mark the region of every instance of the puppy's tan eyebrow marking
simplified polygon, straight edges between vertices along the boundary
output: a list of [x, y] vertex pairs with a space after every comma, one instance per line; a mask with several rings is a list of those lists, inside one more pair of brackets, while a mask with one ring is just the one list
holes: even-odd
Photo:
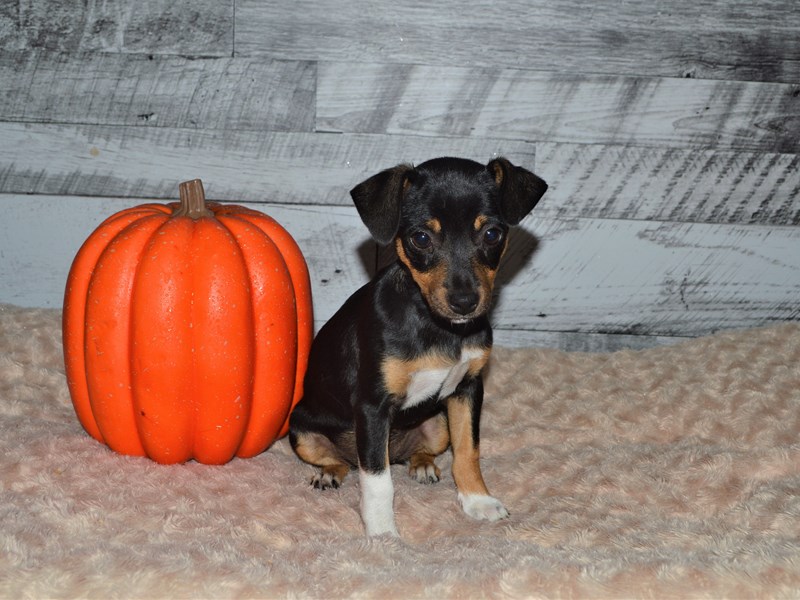
[[437, 218], [433, 218], [426, 222], [426, 226], [432, 231], [437, 234], [441, 232], [441, 223]]
[[480, 230], [485, 224], [488, 220], [488, 217], [484, 215], [479, 215], [475, 220], [473, 224], [473, 227], [476, 232]]

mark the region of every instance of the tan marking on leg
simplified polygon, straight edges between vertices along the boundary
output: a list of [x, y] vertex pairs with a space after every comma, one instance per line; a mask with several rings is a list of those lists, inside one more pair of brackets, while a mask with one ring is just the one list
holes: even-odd
[[337, 486], [341, 483], [349, 472], [351, 467], [343, 458], [337, 447], [325, 436], [318, 433], [304, 432], [298, 434], [296, 444], [294, 448], [298, 456], [306, 462], [321, 468], [322, 480], [327, 475]]
[[345, 461], [352, 466], [358, 465], [358, 456], [354, 431], [347, 431], [336, 437], [335, 446], [340, 457]]
[[350, 466], [346, 464], [340, 464], [336, 465], [333, 465], [321, 467], [322, 481], [325, 481], [325, 476], [329, 477], [335, 487], [340, 485], [351, 470]]
[[422, 453], [415, 453], [410, 459], [408, 465], [408, 470], [409, 476], [416, 480], [417, 482], [425, 484], [438, 482], [441, 477], [441, 469], [435, 463], [435, 456]]
[[452, 397], [448, 402], [447, 408], [449, 424], [450, 439], [453, 451], [453, 461], [452, 472], [459, 493], [466, 495], [474, 494], [485, 495], [489, 494], [481, 473], [479, 459], [479, 448], [474, 445], [472, 433], [472, 416], [468, 400], [461, 398]]
[[418, 440], [415, 448], [409, 459], [409, 475], [421, 483], [431, 483], [439, 480], [441, 476], [441, 471], [435, 463], [435, 457], [444, 452], [449, 447], [449, 431], [446, 417], [442, 413], [423, 422], [416, 430], [418, 434]]
[[[416, 452], [409, 460], [409, 470], [411, 474], [419, 467], [424, 467], [428, 465], [433, 465], [435, 468], [435, 455], [420, 452]], [[440, 469], [436, 468], [437, 475], [440, 475]]]

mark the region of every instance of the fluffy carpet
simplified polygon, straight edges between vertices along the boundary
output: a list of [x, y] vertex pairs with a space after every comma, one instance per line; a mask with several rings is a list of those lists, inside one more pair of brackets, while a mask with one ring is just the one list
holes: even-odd
[[358, 478], [351, 476], [340, 490], [319, 492], [308, 485], [312, 470], [297, 460], [284, 439], [258, 457], [213, 468], [195, 463], [162, 467], [148, 460], [115, 455], [84, 433], [74, 416], [63, 376], [59, 311], [0, 306], [0, 595], [4, 597], [202, 598], [629, 597], [798, 597], [800, 589], [800, 324], [788, 324], [742, 332], [729, 332], [657, 349], [591, 355], [550, 350], [495, 349], [487, 381], [482, 450], [484, 473], [491, 491], [512, 511], [511, 519], [496, 524], [473, 522], [458, 509], [447, 454], [439, 459], [445, 475], [439, 484], [423, 486], [409, 479], [401, 466], [394, 467], [397, 521], [403, 539], [365, 539], [358, 513]]

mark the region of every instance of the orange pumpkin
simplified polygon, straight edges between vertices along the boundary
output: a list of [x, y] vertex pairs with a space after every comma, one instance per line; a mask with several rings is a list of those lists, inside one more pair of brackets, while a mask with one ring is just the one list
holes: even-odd
[[302, 383], [312, 336], [312, 313], [309, 275], [301, 251], [290, 235], [273, 218], [241, 206], [206, 203], [200, 179], [180, 184], [180, 203], [141, 205], [120, 211], [103, 222], [82, 245], [68, 274], [63, 313], [63, 344], [68, 385], [77, 416], [88, 434], [121, 454], [147, 456], [160, 463], [177, 463], [193, 459], [206, 464], [223, 464], [235, 456], [250, 457], [260, 453], [288, 430], [288, 414], [302, 394]]

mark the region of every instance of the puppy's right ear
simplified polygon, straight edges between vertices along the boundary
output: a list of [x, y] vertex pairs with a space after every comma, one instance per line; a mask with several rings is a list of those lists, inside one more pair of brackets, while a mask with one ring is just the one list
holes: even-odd
[[398, 230], [400, 221], [400, 211], [403, 197], [410, 183], [414, 170], [412, 166], [403, 164], [383, 171], [369, 178], [352, 189], [350, 194], [361, 218], [375, 240], [382, 245], [388, 244], [395, 236]]

